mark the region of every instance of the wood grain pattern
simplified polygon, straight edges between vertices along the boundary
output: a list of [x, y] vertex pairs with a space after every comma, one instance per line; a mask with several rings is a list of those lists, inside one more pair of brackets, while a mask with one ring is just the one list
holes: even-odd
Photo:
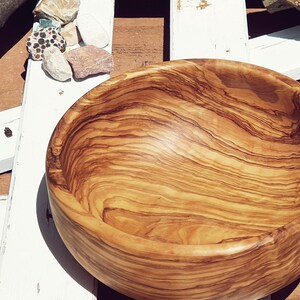
[[300, 86], [296, 81], [266, 69], [247, 64], [222, 60], [181, 60], [156, 65], [129, 72], [114, 78], [95, 88], [81, 98], [71, 107], [58, 124], [50, 141], [47, 154], [47, 180], [51, 206], [57, 227], [68, 248], [78, 261], [99, 280], [122, 293], [137, 299], [199, 299], [210, 298], [251, 299], [265, 296], [295, 280], [300, 274], [300, 204], [299, 197], [300, 137], [299, 132]]

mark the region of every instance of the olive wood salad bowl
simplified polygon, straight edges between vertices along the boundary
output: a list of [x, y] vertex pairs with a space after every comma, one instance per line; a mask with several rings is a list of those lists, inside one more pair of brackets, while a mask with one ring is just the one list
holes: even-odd
[[52, 213], [59, 232], [66, 246], [78, 261], [95, 277], [108, 286], [128, 296], [139, 299], [252, 299], [265, 296], [289, 284], [300, 276], [300, 88], [298, 82], [270, 70], [248, 64], [222, 60], [183, 60], [167, 62], [125, 73], [96, 87], [79, 99], [63, 116], [53, 133], [47, 150], [47, 182]]

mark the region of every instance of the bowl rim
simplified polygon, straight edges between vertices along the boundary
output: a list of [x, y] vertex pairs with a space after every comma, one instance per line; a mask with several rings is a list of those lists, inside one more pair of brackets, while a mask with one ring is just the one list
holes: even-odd
[[[101, 95], [109, 91], [111, 86], [116, 84], [124, 80], [132, 79], [141, 75], [150, 74], [154, 71], [171, 68], [178, 65], [185, 64], [204, 64], [208, 62], [212, 63], [221, 61], [231, 67], [239, 68], [246, 67], [252, 70], [258, 70], [266, 76], [272, 76], [280, 80], [285, 84], [300, 91], [300, 84], [296, 81], [275, 71], [248, 63], [229, 60], [205, 58], [206, 59], [183, 59], [164, 62], [142, 67], [137, 69], [126, 72], [110, 79], [95, 87], [77, 100], [65, 113], [57, 124], [50, 138], [47, 149], [46, 160], [46, 179], [51, 208], [55, 203], [65, 213], [67, 217], [74, 221], [84, 229], [88, 233], [113, 247], [125, 252], [130, 253], [138, 254], [143, 257], [148, 257], [149, 253], [153, 258], [162, 259], [172, 259], [180, 257], [183, 260], [200, 260], [212, 258], [216, 259], [231, 256], [239, 256], [252, 249], [261, 247], [279, 242], [279, 237], [283, 231], [288, 235], [300, 231], [300, 217], [297, 217], [284, 225], [256, 236], [251, 236], [236, 240], [217, 243], [195, 245], [187, 244], [176, 244], [154, 240], [150, 240], [124, 232], [101, 221], [93, 216], [83, 209], [79, 203], [68, 189], [59, 158], [63, 146], [64, 138], [71, 130], [70, 126], [83, 109], [81, 102], [85, 102], [85, 98], [89, 98], [90, 92], [96, 89], [98, 94]], [[61, 133], [57, 134], [58, 128]]]

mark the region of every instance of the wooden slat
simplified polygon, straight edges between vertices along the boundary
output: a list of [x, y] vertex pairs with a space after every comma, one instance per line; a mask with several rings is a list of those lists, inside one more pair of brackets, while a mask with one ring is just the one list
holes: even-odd
[[150, 64], [157, 63], [163, 61], [163, 40], [164, 22], [163, 18], [114, 18], [114, 31], [113, 52], [113, 56], [115, 64], [115, 67], [111, 75], [115, 76], [132, 69], [141, 67]]
[[1, 234], [3, 229], [5, 216], [6, 208], [7, 201], [8, 195], [0, 195], [0, 240], [1, 238]]
[[[17, 139], [19, 122], [21, 107], [16, 107], [0, 112], [0, 174], [11, 170], [13, 164], [15, 152], [16, 143]], [[5, 135], [5, 130], [7, 127], [10, 130], [12, 135], [10, 136]]]
[[7, 172], [0, 175], [0, 195], [7, 194], [8, 194], [9, 190], [11, 176], [11, 172]]
[[284, 74], [293, 78], [297, 80], [300, 79], [300, 65], [299, 61], [300, 45], [300, 25], [286, 29], [271, 34], [265, 35], [249, 40], [250, 62], [255, 64], [269, 68]]
[[[39, 299], [90, 300], [96, 298], [95, 279], [76, 263], [64, 246], [49, 215], [47, 194], [44, 176], [45, 168], [45, 153], [50, 136], [57, 122], [67, 109], [83, 94], [98, 84], [109, 78], [108, 75], [98, 76], [77, 82], [73, 81], [62, 83], [48, 78], [41, 69], [41, 63], [30, 61], [27, 74], [20, 129], [19, 144], [14, 165], [5, 223], [1, 245], [0, 266], [1, 273], [0, 294], [0, 299]], [[97, 11], [91, 11], [108, 31], [112, 37], [114, 6], [114, 0], [81, 0], [82, 9], [89, 11], [93, 7], [97, 7]], [[111, 51], [111, 42], [106, 50]]]
[[171, 10], [170, 24], [171, 28], [170, 33], [170, 59], [193, 58], [220, 58], [247, 61], [247, 50], [248, 32], [247, 27], [245, 1], [227, 0], [171, 0], [170, 6]]

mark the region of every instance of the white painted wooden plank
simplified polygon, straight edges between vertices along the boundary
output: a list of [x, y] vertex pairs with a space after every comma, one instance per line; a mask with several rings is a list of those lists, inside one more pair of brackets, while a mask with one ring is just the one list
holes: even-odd
[[247, 49], [248, 33], [246, 15], [245, 0], [171, 0], [170, 5], [170, 56], [171, 60], [185, 58], [219, 58], [243, 61], [248, 61], [248, 56]]
[[[15, 152], [16, 142], [18, 134], [18, 130], [21, 106], [9, 109], [0, 112], [0, 174], [11, 170], [13, 165], [14, 156]], [[8, 137], [4, 134], [5, 128], [9, 128], [12, 132], [12, 136]]]
[[5, 217], [6, 207], [8, 195], [0, 195], [0, 238], [1, 240], [1, 235], [3, 230], [4, 222]]
[[[51, 134], [58, 121], [67, 109], [83, 94], [98, 84], [109, 78], [108, 75], [98, 76], [81, 81], [58, 82], [47, 77], [41, 69], [41, 63], [30, 61], [28, 66], [20, 125], [19, 137], [20, 141], [16, 153], [9, 195], [1, 247], [0, 259], [0, 299], [19, 300], [27, 299], [60, 300], [90, 300], [96, 298], [95, 281], [72, 257], [64, 246], [58, 235], [52, 220], [47, 214], [48, 200], [44, 177], [46, 148]], [[98, 7], [92, 12], [107, 30], [112, 38], [114, 7], [114, 0], [81, 0], [82, 9], [88, 10], [92, 7]], [[111, 42], [106, 50], [111, 51]]]
[[250, 62], [282, 73], [295, 79], [300, 79], [300, 62], [299, 58], [300, 48], [300, 25], [297, 26], [255, 38], [249, 40]]

